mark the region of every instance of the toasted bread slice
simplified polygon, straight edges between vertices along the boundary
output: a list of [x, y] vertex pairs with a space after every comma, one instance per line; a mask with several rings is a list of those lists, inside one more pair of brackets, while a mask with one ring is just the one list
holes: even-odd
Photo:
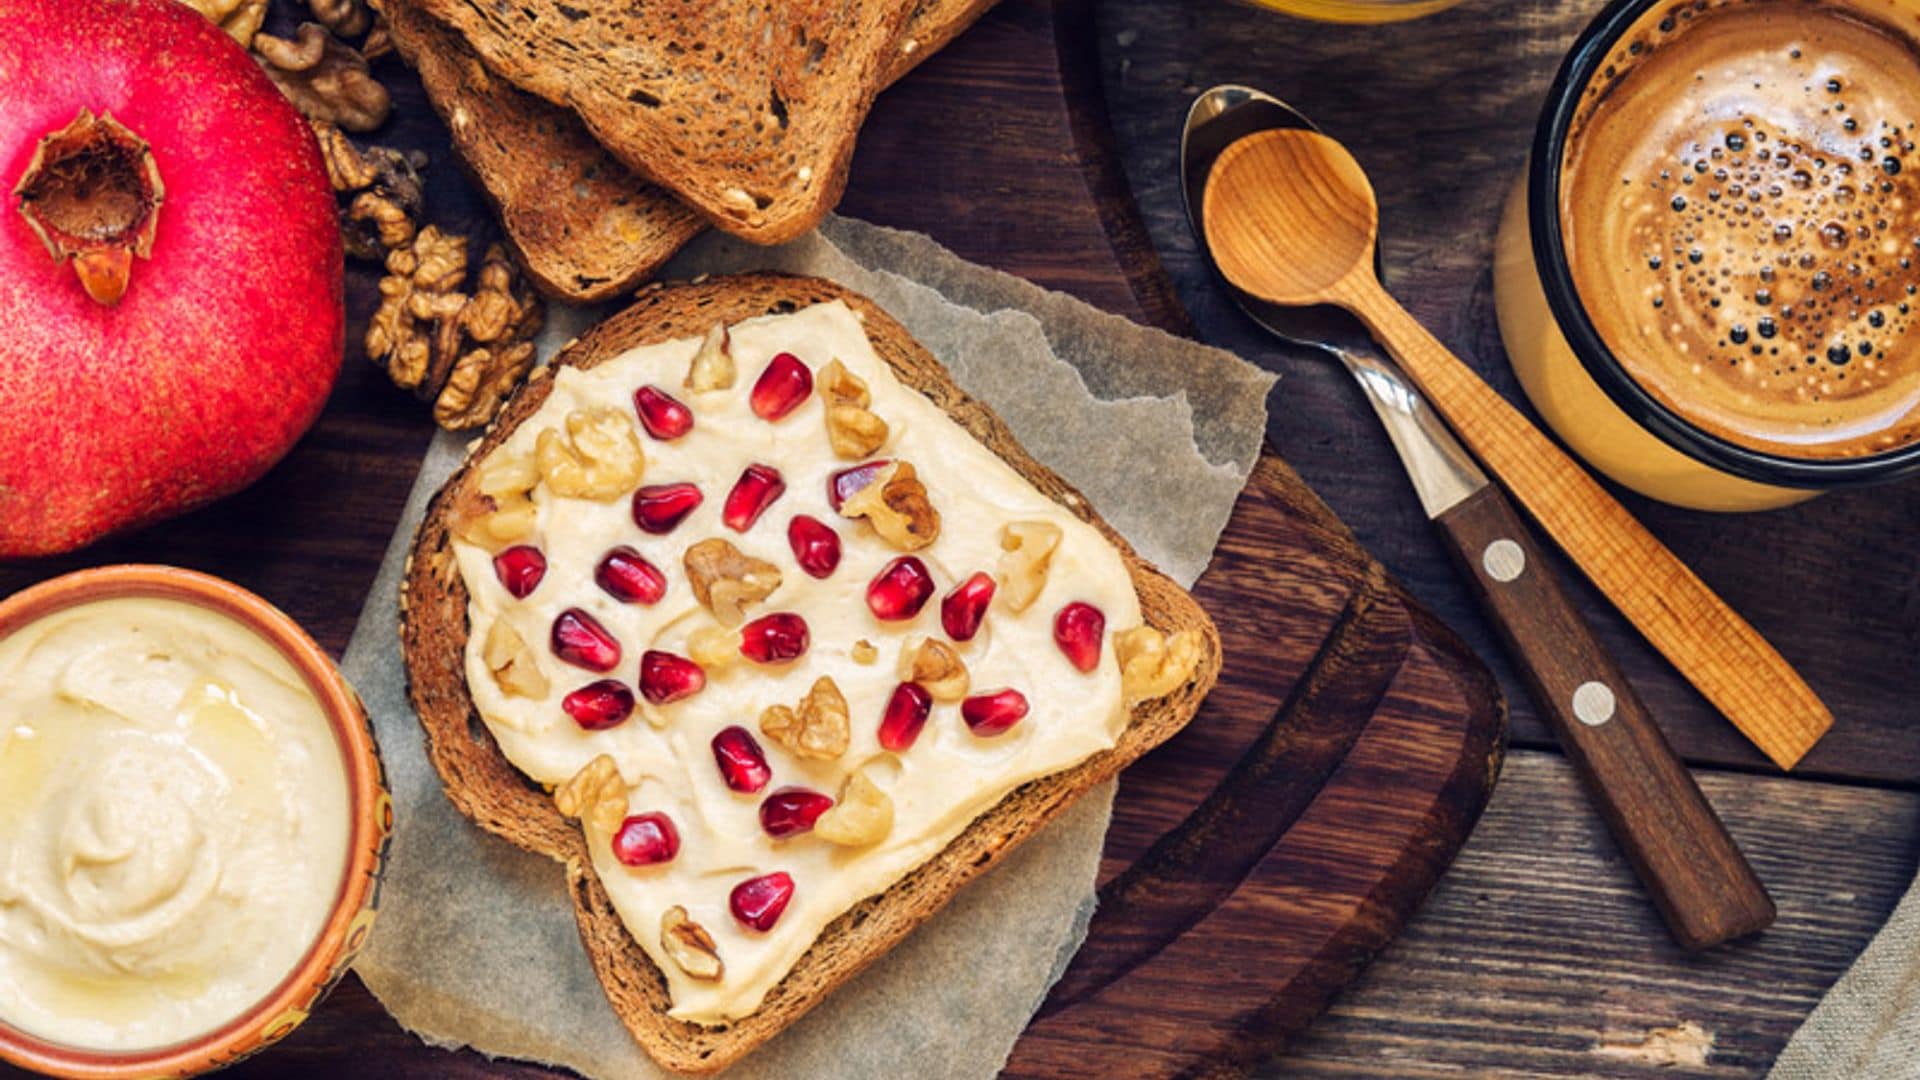
[[666, 978], [627, 932], [592, 867], [581, 829], [560, 815], [547, 792], [517, 771], [499, 750], [468, 694], [464, 673], [468, 596], [452, 550], [450, 511], [473, 483], [473, 467], [545, 401], [552, 379], [537, 376], [507, 405], [493, 427], [433, 500], [415, 539], [401, 590], [401, 635], [414, 705], [426, 733], [429, 753], [454, 804], [488, 831], [564, 863], [584, 944], [616, 1013], [646, 1051], [667, 1068], [695, 1074], [719, 1070], [768, 1040], [940, 909], [962, 885], [978, 876], [1073, 801], [1185, 726], [1218, 676], [1221, 649], [1214, 624], [1188, 593], [1145, 562], [1066, 483], [1023, 451], [998, 416], [957, 388], [941, 364], [873, 303], [821, 279], [755, 274], [647, 290], [634, 305], [589, 331], [554, 362], [589, 368], [638, 345], [701, 335], [711, 326], [842, 299], [863, 317], [867, 337], [904, 384], [924, 394], [1047, 496], [1099, 529], [1124, 555], [1147, 623], [1166, 631], [1197, 630], [1204, 641], [1203, 656], [1189, 681], [1166, 696], [1136, 704], [1117, 745], [1070, 768], [1019, 787], [979, 817], [935, 857], [833, 921], [754, 1013], [724, 1026], [705, 1026], [670, 1018]]
[[425, 11], [458, 32], [493, 72], [534, 95], [577, 112], [594, 138], [633, 170], [668, 188], [715, 226], [760, 243], [779, 243], [805, 233], [839, 200], [857, 133], [884, 78], [913, 6], [896, 0], [845, 0], [838, 4], [768, 4], [753, 0], [666, 0], [638, 5], [610, 0], [534, 0], [508, 5], [469, 0], [417, 0]]
[[[705, 226], [705, 221], [666, 191], [635, 174], [594, 140], [578, 117], [492, 75], [458, 35], [420, 10], [416, 0], [388, 0], [383, 6], [396, 48], [417, 71], [435, 109], [450, 128], [457, 153], [499, 215], [509, 244], [535, 284], [554, 298], [592, 303], [633, 290]], [[995, 0], [921, 0], [890, 60], [889, 85], [944, 46], [992, 6]]]

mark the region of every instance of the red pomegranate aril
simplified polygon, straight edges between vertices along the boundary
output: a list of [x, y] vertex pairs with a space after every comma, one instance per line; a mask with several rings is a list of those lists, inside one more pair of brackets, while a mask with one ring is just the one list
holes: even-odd
[[797, 515], [789, 522], [788, 539], [797, 562], [804, 572], [817, 579], [826, 579], [836, 569], [841, 557], [841, 543], [837, 532], [819, 520], [808, 515]]
[[775, 791], [762, 802], [759, 812], [762, 828], [773, 838], [783, 838], [812, 830], [818, 818], [834, 805], [834, 800], [826, 795], [803, 788], [791, 787]]
[[651, 703], [658, 705], [680, 700], [697, 693], [704, 688], [706, 680], [704, 669], [692, 660], [661, 650], [647, 650], [642, 656], [640, 666], [640, 689], [643, 696]]
[[932, 705], [931, 693], [917, 683], [903, 682], [896, 686], [885, 708], [878, 734], [878, 741], [884, 749], [898, 753], [909, 749], [917, 739], [929, 716]]
[[694, 425], [693, 415], [688, 407], [656, 386], [646, 385], [634, 393], [634, 405], [642, 425], [653, 438], [664, 441], [671, 441], [688, 433]]
[[632, 515], [637, 527], [651, 534], [662, 535], [672, 532], [704, 499], [698, 487], [691, 483], [681, 482], [668, 484], [643, 486], [635, 492], [632, 502]]
[[794, 613], [773, 613], [753, 620], [741, 628], [741, 651], [748, 659], [761, 664], [775, 664], [793, 660], [806, 653], [809, 643], [809, 629], [803, 617]]
[[785, 492], [786, 486], [780, 472], [771, 466], [755, 463], [745, 469], [728, 495], [723, 508], [723, 522], [734, 531], [743, 533], [749, 530], [765, 510]]
[[943, 628], [949, 637], [956, 642], [970, 641], [978, 632], [996, 590], [995, 578], [984, 572], [975, 572], [943, 598], [941, 614]]
[[872, 482], [879, 472], [891, 463], [891, 459], [877, 459], [831, 473], [828, 479], [827, 495], [830, 506], [837, 512], [841, 510], [844, 502]]
[[763, 933], [771, 930], [778, 921], [790, 902], [794, 892], [794, 882], [787, 872], [775, 872], [741, 881], [731, 892], [729, 899], [730, 909], [735, 918], [745, 926]]
[[1064, 606], [1056, 615], [1053, 630], [1054, 639], [1063, 654], [1081, 672], [1090, 673], [1098, 666], [1103, 646], [1105, 621], [1103, 613], [1091, 604], [1075, 601]]
[[667, 580], [663, 572], [633, 548], [624, 545], [610, 549], [595, 568], [595, 581], [607, 593], [624, 602], [651, 605], [659, 601], [666, 591]]
[[627, 817], [611, 839], [611, 847], [615, 856], [622, 864], [632, 867], [648, 866], [671, 861], [678, 853], [680, 840], [676, 827], [666, 814], [655, 811]]
[[901, 556], [888, 563], [871, 581], [867, 590], [867, 604], [876, 618], [889, 622], [910, 620], [917, 615], [934, 592], [934, 582], [925, 564], [915, 556]]
[[614, 679], [604, 679], [583, 686], [567, 694], [562, 701], [562, 709], [584, 730], [595, 731], [615, 727], [627, 720], [635, 707], [635, 699], [632, 691], [623, 683]]
[[716, 734], [711, 743], [716, 763], [724, 781], [731, 790], [744, 793], [759, 792], [771, 780], [771, 771], [763, 751], [757, 741], [747, 729], [736, 725], [725, 728]]
[[1006, 732], [1028, 714], [1029, 704], [1023, 694], [1013, 688], [967, 697], [961, 704], [962, 719], [976, 736], [990, 737]]
[[755, 414], [768, 421], [777, 421], [796, 409], [812, 391], [813, 379], [811, 370], [793, 354], [784, 352], [774, 356], [757, 380], [750, 393], [750, 403]]
[[496, 575], [503, 587], [516, 599], [523, 599], [532, 593], [543, 580], [547, 565], [544, 555], [538, 548], [528, 545], [519, 545], [506, 549], [495, 556], [493, 563]]
[[556, 617], [550, 632], [550, 648], [557, 657], [565, 662], [594, 672], [605, 673], [618, 666], [622, 653], [617, 639], [589, 613], [577, 608], [569, 608]]

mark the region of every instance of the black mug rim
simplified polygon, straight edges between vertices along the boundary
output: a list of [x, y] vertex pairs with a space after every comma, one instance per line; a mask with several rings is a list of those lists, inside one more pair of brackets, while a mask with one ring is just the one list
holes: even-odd
[[1559, 195], [1564, 143], [1586, 86], [1624, 32], [1650, 10], [1668, 3], [1674, 15], [1708, 10], [1708, 0], [1613, 0], [1587, 25], [1565, 57], [1550, 87], [1532, 144], [1526, 186], [1528, 224], [1535, 267], [1555, 323], [1589, 376], [1628, 417], [1682, 454], [1722, 472], [1767, 485], [1823, 490], [1885, 482], [1920, 472], [1920, 441], [1879, 454], [1827, 459], [1795, 458], [1740, 445], [1696, 426], [1662, 402], [1632, 378], [1600, 336], [1576, 293], [1560, 230]]

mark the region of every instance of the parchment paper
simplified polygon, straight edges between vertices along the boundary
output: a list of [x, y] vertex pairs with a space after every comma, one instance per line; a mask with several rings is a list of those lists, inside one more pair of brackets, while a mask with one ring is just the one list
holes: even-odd
[[[767, 250], [710, 234], [670, 264], [664, 279], [760, 268], [827, 276], [874, 299], [950, 366], [958, 383], [998, 411], [1028, 450], [1071, 482], [1148, 558], [1186, 585], [1203, 570], [1261, 445], [1271, 376], [1226, 353], [1154, 331], [960, 259], [924, 237], [837, 218], [793, 244]], [[471, 441], [443, 434], [431, 446], [342, 664], [373, 717], [396, 804], [397, 823], [374, 933], [355, 969], [400, 1023], [430, 1043], [565, 1066], [595, 1078], [665, 1076], [634, 1043], [608, 1006], [579, 941], [559, 865], [483, 833], [447, 803], [407, 699], [397, 636], [397, 593], [402, 561], [427, 500], [457, 465]], [[855, 980], [727, 1074], [740, 1077], [980, 1077], [993, 1075], [1085, 933], [1113, 785], [1089, 794]], [[551, 315], [542, 356], [589, 323], [595, 313], [561, 309]]]

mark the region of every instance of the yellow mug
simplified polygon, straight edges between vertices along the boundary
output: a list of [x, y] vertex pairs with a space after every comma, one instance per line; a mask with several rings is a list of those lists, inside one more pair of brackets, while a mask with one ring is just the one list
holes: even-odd
[[1462, 0], [1246, 0], [1251, 4], [1301, 18], [1324, 22], [1352, 24], [1378, 24], [1411, 20], [1440, 12], [1458, 4]]
[[[1711, 511], [1752, 511], [1791, 505], [1829, 490], [1896, 479], [1920, 472], [1920, 442], [1863, 457], [1795, 458], [1738, 445], [1693, 424], [1638, 384], [1597, 332], [1576, 291], [1561, 230], [1560, 195], [1566, 140], [1591, 78], [1625, 64], [1651, 32], [1677, 9], [1671, 0], [1617, 0], [1605, 7], [1576, 41], [1550, 87], [1525, 170], [1507, 201], [1496, 240], [1494, 278], [1496, 312], [1503, 342], [1520, 383], [1536, 410], [1571, 449], [1606, 476], [1649, 497], [1680, 506]], [[1891, 9], [1900, 1], [1853, 0], [1857, 6]]]

